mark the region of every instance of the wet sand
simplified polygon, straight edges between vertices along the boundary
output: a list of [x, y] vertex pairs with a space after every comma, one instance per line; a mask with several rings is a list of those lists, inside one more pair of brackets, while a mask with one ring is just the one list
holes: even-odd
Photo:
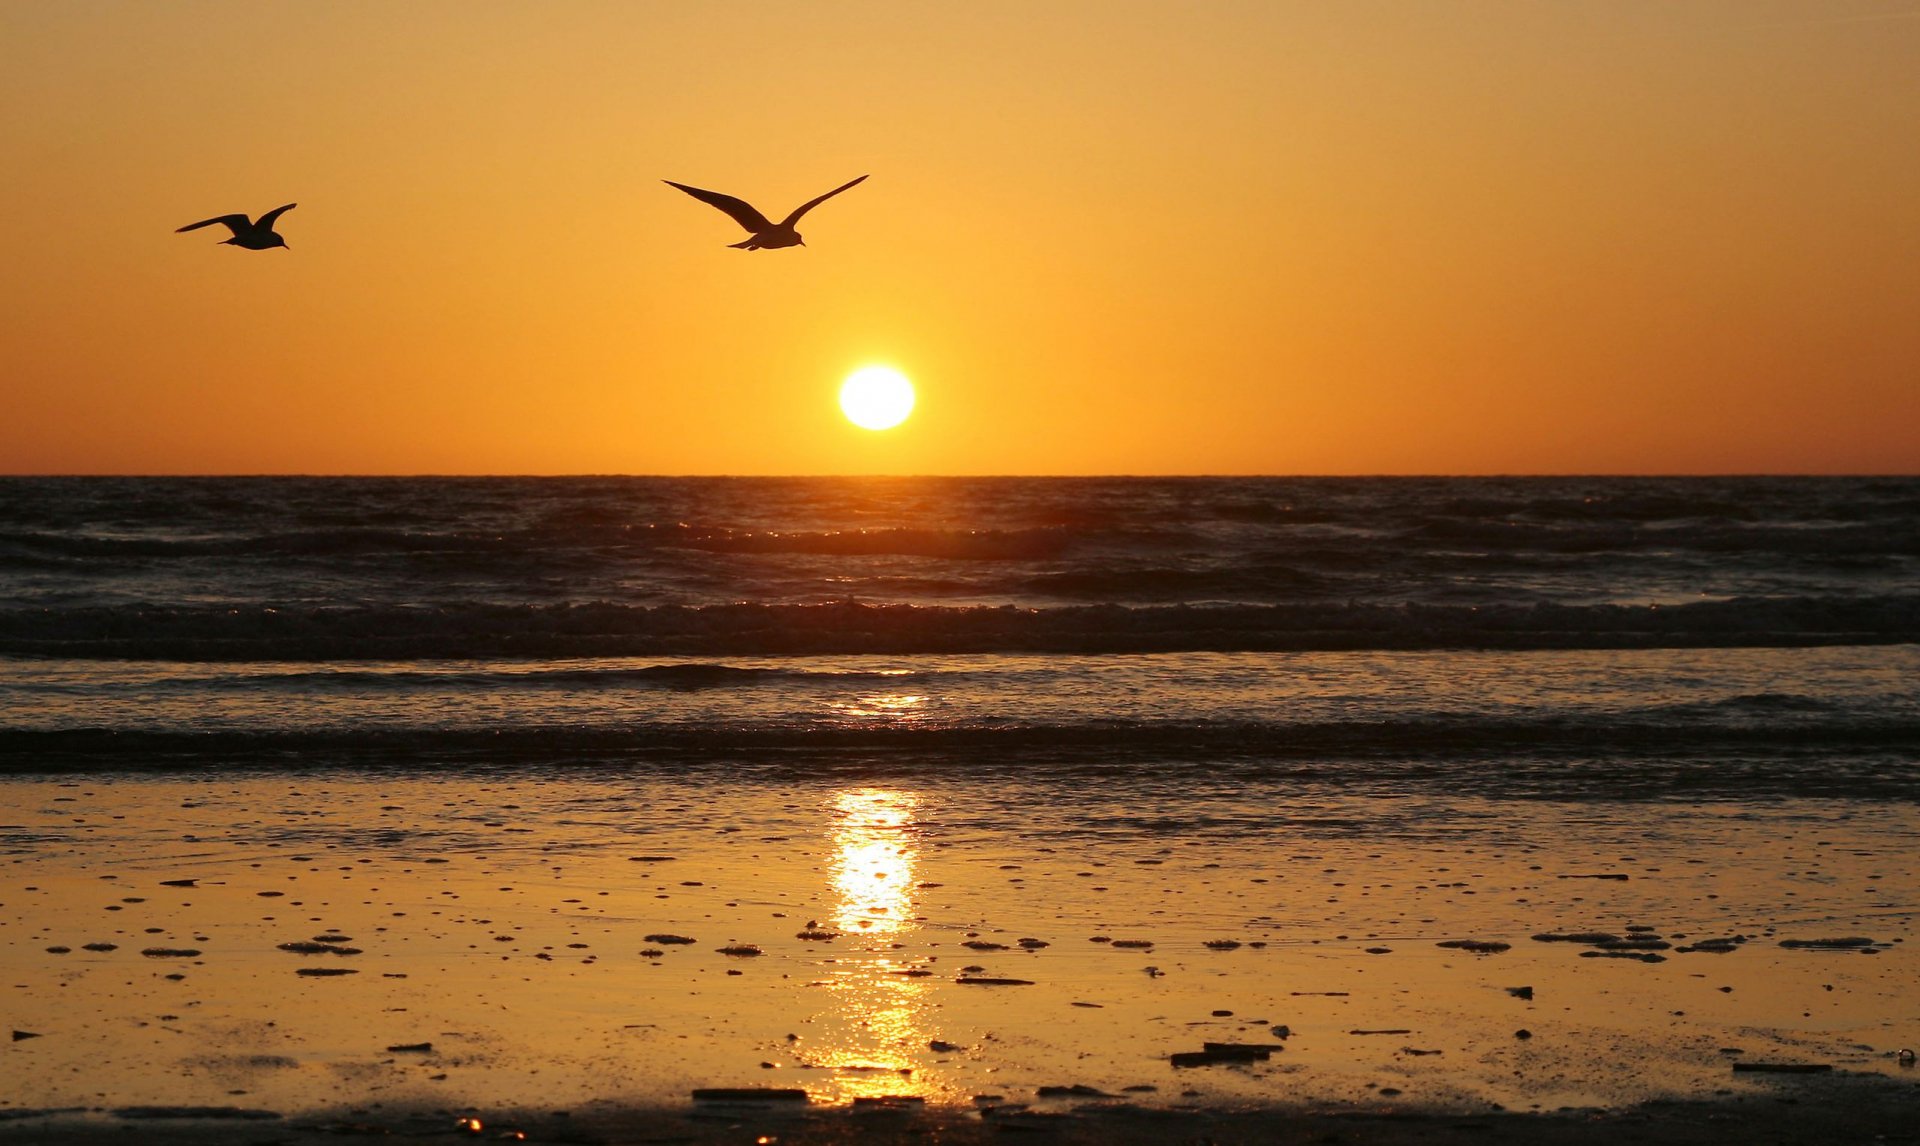
[[[1920, 814], [1905, 804], [1806, 799], [1701, 803], [1391, 797], [1182, 777], [959, 780], [900, 768], [810, 775], [766, 767], [672, 775], [609, 772], [28, 777], [0, 785], [0, 979], [13, 1036], [0, 1077], [0, 1137], [33, 1142], [140, 1130], [144, 1141], [300, 1141], [345, 1129], [451, 1132], [461, 1116], [553, 1141], [735, 1140], [748, 1129], [786, 1142], [990, 1137], [1013, 1127], [1077, 1141], [1402, 1141], [1454, 1124], [1493, 1137], [1707, 1134], [1893, 1131], [1920, 1100], [1904, 1049], [1920, 1045], [1920, 974], [1913, 941]], [[802, 1100], [695, 1099], [711, 1088], [799, 1090]]]

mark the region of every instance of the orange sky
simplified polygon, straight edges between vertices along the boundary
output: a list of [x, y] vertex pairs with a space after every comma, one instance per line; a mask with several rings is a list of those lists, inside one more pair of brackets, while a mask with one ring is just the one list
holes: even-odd
[[[1131, 473], [1920, 472], [1920, 9], [1902, 0], [1306, 0], [777, 3], [7, 1], [0, 11], [0, 472], [707, 473]], [[658, 182], [666, 178], [741, 195], [775, 215], [862, 172], [873, 177], [805, 219], [808, 247], [747, 254], [726, 217]], [[846, 373], [875, 361], [902, 368], [921, 388], [914, 418], [881, 434], [849, 427], [833, 400]], [[182, 223], [299, 201], [279, 223], [292, 251], [242, 252]]]

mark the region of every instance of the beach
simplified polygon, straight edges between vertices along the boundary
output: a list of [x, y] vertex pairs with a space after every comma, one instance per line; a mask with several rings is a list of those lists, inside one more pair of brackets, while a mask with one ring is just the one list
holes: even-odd
[[1445, 1133], [1509, 1140], [1860, 1140], [1904, 1133], [1916, 1096], [1919, 735], [1910, 481], [1463, 480], [801, 481], [236, 479], [231, 481], [13, 481], [0, 511], [0, 882], [0, 964], [7, 995], [0, 1139], [313, 1142], [347, 1134], [461, 1135], [559, 1141], [969, 1141], [1025, 1132], [1066, 1141], [1408, 1141]]
[[1895, 1092], [1918, 1081], [1899, 1055], [1920, 1019], [1912, 940], [1913, 810], [1818, 799], [1776, 799], [1765, 806], [1422, 797], [1392, 804], [1337, 788], [1134, 790], [1112, 780], [1063, 808], [1046, 781], [796, 776], [773, 767], [758, 776], [338, 773], [11, 780], [4, 951], [13, 1026], [3, 1134], [31, 1137], [54, 1125], [164, 1107], [270, 1113], [299, 1126], [456, 1116], [517, 1123], [659, 1110], [704, 1126], [703, 1089], [801, 1090], [808, 1111], [888, 1100], [964, 1126], [1001, 1118], [1252, 1118], [1278, 1110], [1329, 1118], [1510, 1112], [1613, 1117], [1654, 1104], [1758, 1104], [1786, 1092], [1815, 1107], [1877, 1079]]

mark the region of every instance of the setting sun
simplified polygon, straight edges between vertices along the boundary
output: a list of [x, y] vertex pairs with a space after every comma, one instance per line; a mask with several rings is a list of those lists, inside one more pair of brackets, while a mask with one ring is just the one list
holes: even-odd
[[915, 404], [915, 393], [912, 383], [899, 371], [889, 367], [869, 366], [857, 370], [846, 379], [840, 391], [840, 405], [847, 418], [856, 425], [869, 430], [882, 430], [897, 426], [909, 416]]

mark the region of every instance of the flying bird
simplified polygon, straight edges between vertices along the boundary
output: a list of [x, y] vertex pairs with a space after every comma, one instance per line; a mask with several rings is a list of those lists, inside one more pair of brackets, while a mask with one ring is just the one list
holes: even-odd
[[263, 250], [277, 247], [288, 248], [288, 244], [273, 228], [278, 217], [298, 204], [289, 203], [265, 214], [256, 221], [250, 221], [245, 214], [230, 214], [207, 219], [177, 229], [176, 233], [186, 232], [216, 224], [225, 225], [232, 233], [232, 237], [223, 241], [224, 245], [233, 245], [252, 250]]
[[869, 176], [862, 176], [804, 203], [778, 224], [771, 223], [760, 211], [739, 198], [666, 180], [664, 182], [724, 212], [750, 233], [750, 239], [729, 246], [737, 249], [754, 250], [788, 247], [805, 244], [802, 238], [794, 228], [801, 217], [824, 201], [863, 182]]

